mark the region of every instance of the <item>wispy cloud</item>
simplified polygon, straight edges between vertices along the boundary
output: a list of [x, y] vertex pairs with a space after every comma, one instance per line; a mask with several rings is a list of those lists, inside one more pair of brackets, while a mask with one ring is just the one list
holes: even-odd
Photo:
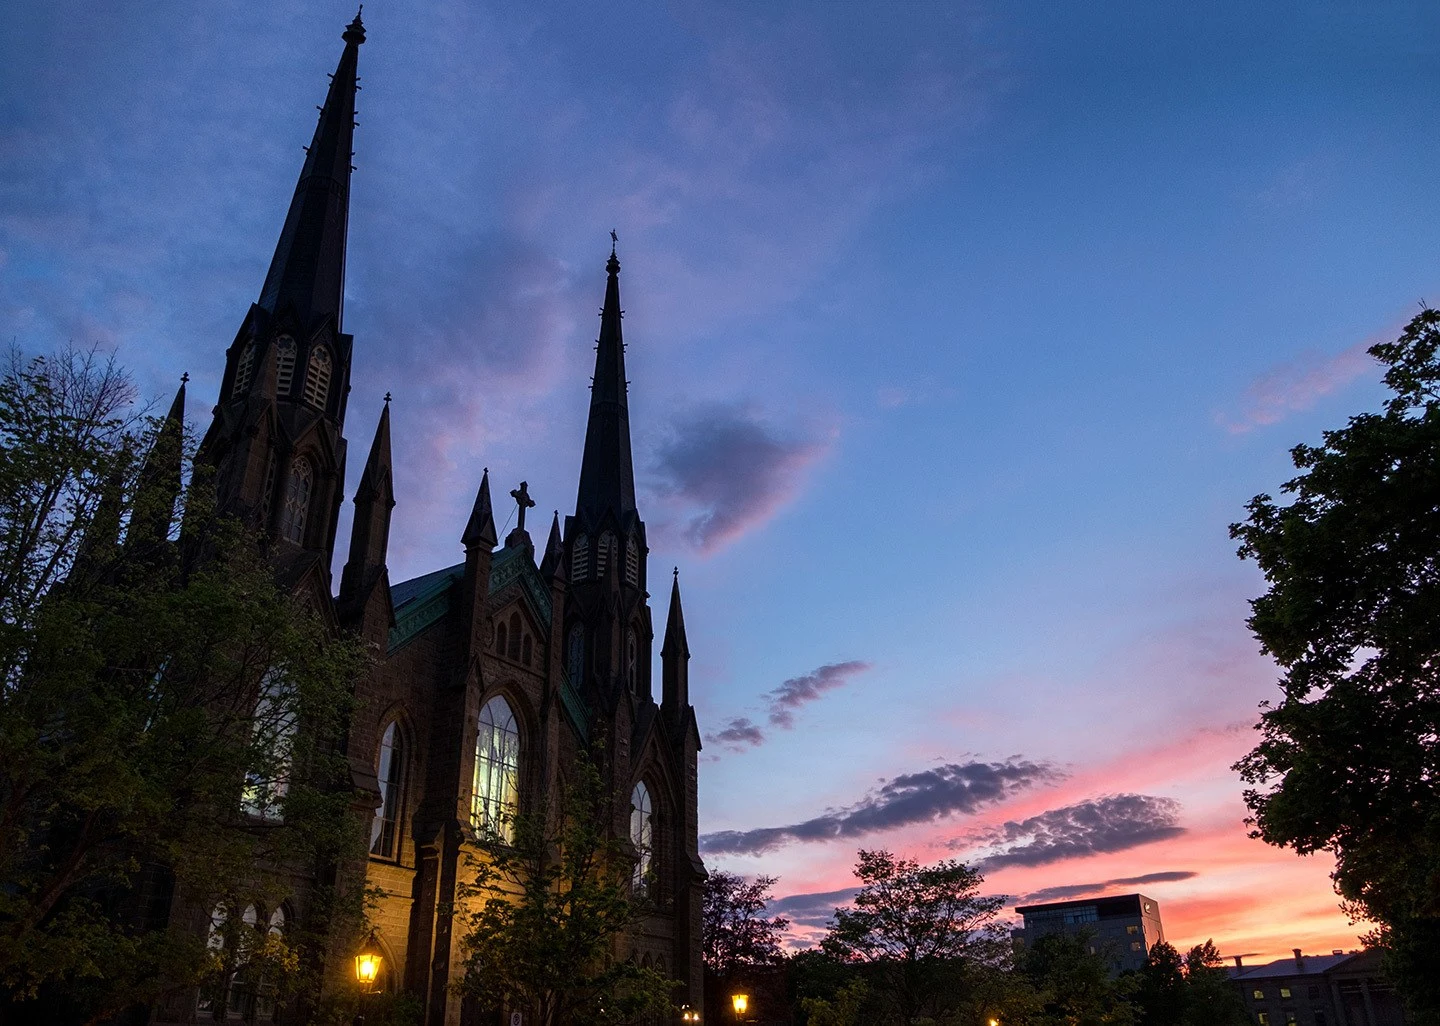
[[702, 848], [709, 853], [759, 854], [794, 842], [810, 842], [859, 837], [913, 824], [926, 823], [975, 812], [1001, 802], [1031, 787], [1059, 779], [1063, 774], [1047, 764], [1011, 759], [1004, 762], [948, 764], [916, 773], [897, 776], [854, 805], [790, 825], [706, 834], [701, 839]]
[[829, 924], [836, 908], [850, 904], [858, 890], [852, 887], [833, 891], [795, 894], [776, 899], [767, 904], [766, 911], [768, 915], [782, 915], [789, 919], [793, 926], [815, 928], [822, 928]]
[[1010, 821], [982, 835], [952, 842], [953, 847], [982, 845], [978, 865], [988, 870], [1009, 866], [1033, 866], [1109, 852], [1119, 851], [1182, 835], [1186, 830], [1178, 824], [1180, 805], [1174, 799], [1140, 794], [1120, 794], [1104, 796], [1044, 812], [1020, 821]]
[[677, 416], [672, 421], [668, 435], [657, 448], [654, 459], [654, 487], [661, 501], [681, 518], [683, 538], [701, 552], [712, 552], [769, 520], [797, 492], [804, 470], [830, 448], [831, 439], [794, 437], [778, 430], [754, 410], [741, 405], [715, 403]]
[[785, 680], [776, 688], [767, 694], [768, 719], [771, 724], [790, 730], [794, 725], [794, 712], [803, 705], [819, 699], [824, 692], [845, 685], [853, 676], [871, 669], [871, 664], [865, 661], [851, 660], [846, 662], [824, 665], [807, 674]]
[[1112, 888], [1142, 886], [1159, 883], [1184, 881], [1196, 877], [1197, 873], [1193, 871], [1162, 871], [1135, 876], [1082, 884], [1052, 886], [1027, 893], [1016, 900], [1016, 905], [1033, 904], [1064, 900], [1094, 894]]
[[1377, 366], [1366, 351], [1372, 342], [1361, 342], [1333, 356], [1309, 356], [1273, 368], [1258, 378], [1248, 387], [1237, 411], [1216, 413], [1216, 423], [1232, 434], [1240, 434], [1281, 421], [1293, 413], [1310, 409], [1321, 398], [1343, 388]]

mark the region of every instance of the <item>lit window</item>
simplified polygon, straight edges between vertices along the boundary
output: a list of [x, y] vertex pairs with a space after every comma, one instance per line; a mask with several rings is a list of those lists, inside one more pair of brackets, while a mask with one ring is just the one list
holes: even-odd
[[1269, 1018], [1268, 1014], [1264, 1012], [1257, 1013], [1257, 1018], [1258, 1026], [1269, 1026]]
[[308, 460], [302, 457], [293, 462], [286, 490], [281, 526], [281, 535], [285, 540], [298, 544], [303, 544], [308, 508], [313, 488], [313, 471]]
[[628, 541], [626, 551], [626, 580], [630, 584], [638, 587], [639, 579], [639, 549], [637, 539], [632, 536]]
[[572, 687], [578, 689], [582, 685], [583, 679], [584, 657], [584, 629], [578, 625], [573, 627], [569, 635], [567, 655], [567, 676]]
[[1288, 999], [1292, 997], [1291, 990], [1287, 987], [1279, 987], [1280, 998], [1284, 999]]
[[576, 582], [584, 581], [587, 577], [589, 553], [589, 544], [587, 535], [581, 534], [576, 537], [573, 545], [572, 556], [571, 581]]
[[252, 340], [244, 349], [237, 363], [231, 390], [231, 397], [233, 398], [245, 392], [249, 385], [253, 374], [255, 358], [255, 344]]
[[286, 396], [290, 391], [292, 384], [296, 359], [296, 344], [293, 338], [286, 336], [281, 336], [275, 341], [277, 376], [277, 396]]
[[1139, 927], [1136, 925], [1127, 925], [1126, 930], [1127, 934], [1131, 935], [1135, 935], [1139, 933]]
[[1255, 1001], [1264, 1000], [1264, 990], [1257, 988], [1252, 990], [1252, 996]]
[[503, 697], [495, 696], [486, 703], [481, 712], [477, 739], [472, 811], [472, 823], [476, 831], [509, 842], [514, 836], [514, 819], [518, 806], [519, 738], [513, 713]]
[[370, 853], [388, 859], [395, 855], [401, 801], [404, 763], [406, 755], [403, 738], [396, 721], [391, 720], [382, 736], [377, 765], [377, 778], [380, 789], [381, 805], [376, 809], [373, 822]]
[[285, 676], [275, 671], [269, 671], [262, 679], [252, 721], [251, 758], [242, 793], [242, 808], [247, 813], [265, 820], [278, 821], [283, 819], [282, 803], [288, 792], [288, 781], [296, 727], [292, 698], [287, 693]]
[[638, 634], [632, 626], [627, 633], [626, 664], [626, 678], [631, 691], [637, 694], [639, 693], [638, 667], [639, 657], [638, 653], [639, 649]]
[[632, 885], [637, 893], [644, 893], [651, 870], [653, 842], [652, 803], [648, 790], [643, 782], [637, 782], [632, 792], [632, 805], [630, 823], [630, 839], [635, 848], [637, 855], [632, 877]]
[[325, 408], [332, 371], [332, 360], [328, 350], [323, 346], [319, 346], [311, 354], [307, 369], [304, 391], [304, 399], [309, 405], [321, 409]]

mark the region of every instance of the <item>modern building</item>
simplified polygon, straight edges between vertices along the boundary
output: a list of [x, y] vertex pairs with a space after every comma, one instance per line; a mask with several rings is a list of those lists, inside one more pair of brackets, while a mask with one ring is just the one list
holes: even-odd
[[[689, 656], [677, 574], [672, 582], [662, 648], [655, 654], [645, 525], [636, 504], [616, 252], [609, 255], [574, 513], [554, 519], [538, 553], [526, 525], [526, 511], [535, 505], [524, 482], [514, 482], [517, 528], [498, 539], [488, 474], [481, 478], [468, 522], [454, 525], [456, 562], [411, 580], [392, 584], [386, 562], [393, 510], [403, 516], [406, 494], [392, 466], [389, 397], [379, 417], [357, 492], [346, 563], [336, 589], [331, 575], [347, 460], [346, 417], [352, 366], [368, 349], [343, 324], [344, 277], [359, 49], [366, 36], [358, 15], [343, 33], [344, 44], [268, 273], [225, 356], [224, 377], [200, 457], [214, 465], [221, 504], [265, 536], [281, 581], [336, 628], [359, 634], [376, 656], [368, 678], [360, 682], [346, 741], [359, 815], [370, 821], [368, 858], [333, 875], [362, 880], [379, 897], [372, 916], [386, 969], [381, 985], [419, 1000], [426, 1026], [510, 1022], [508, 1010], [471, 1008], [453, 989], [463, 967], [457, 904], [477, 837], [554, 794], [581, 751], [601, 752], [601, 771], [618, 800], [609, 830], [633, 846], [636, 886], [648, 889], [653, 911], [616, 953], [674, 978], [677, 1003], [703, 1006], [699, 908], [705, 872], [697, 848], [697, 757], [701, 739], [688, 695]], [[155, 1013], [158, 1023], [207, 1020], [282, 1021], [294, 1014], [236, 976], [219, 992], [180, 994]], [[303, 932], [314, 917], [303, 880], [283, 908], [242, 910], [246, 920]], [[215, 941], [220, 920], [241, 910], [198, 908], [177, 894], [172, 915]], [[338, 980], [352, 951], [332, 951], [325, 973]], [[575, 339], [575, 358], [587, 359], [591, 339]]]
[[1115, 973], [1142, 968], [1152, 946], [1165, 939], [1157, 902], [1140, 893], [1016, 907], [1016, 912], [1023, 916], [1024, 928], [1017, 932], [1018, 939], [1027, 947], [1043, 936], [1059, 933], [1086, 936], [1092, 953], [1101, 955], [1109, 961]]
[[1253, 1022], [1260, 1026], [1404, 1026], [1406, 1020], [1402, 1004], [1381, 970], [1381, 953], [1375, 949], [1347, 952], [1336, 950], [1326, 955], [1308, 955], [1296, 948], [1292, 957], [1247, 967], [1238, 956], [1229, 971], [1232, 980], [1240, 990]]

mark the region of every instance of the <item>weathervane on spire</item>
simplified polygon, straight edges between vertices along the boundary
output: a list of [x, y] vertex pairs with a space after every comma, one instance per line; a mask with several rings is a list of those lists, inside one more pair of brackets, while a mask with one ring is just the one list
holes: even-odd
[[612, 256], [615, 256], [616, 247], [618, 244], [618, 236], [616, 230], [612, 229], [610, 233], [612, 241]]

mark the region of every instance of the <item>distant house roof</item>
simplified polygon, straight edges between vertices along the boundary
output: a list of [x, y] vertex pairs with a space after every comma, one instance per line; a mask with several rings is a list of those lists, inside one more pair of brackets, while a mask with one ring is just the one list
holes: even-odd
[[1246, 981], [1273, 978], [1320, 975], [1361, 954], [1360, 952], [1316, 955], [1304, 954], [1298, 964], [1296, 957], [1288, 957], [1265, 964], [1227, 968], [1231, 978]]

